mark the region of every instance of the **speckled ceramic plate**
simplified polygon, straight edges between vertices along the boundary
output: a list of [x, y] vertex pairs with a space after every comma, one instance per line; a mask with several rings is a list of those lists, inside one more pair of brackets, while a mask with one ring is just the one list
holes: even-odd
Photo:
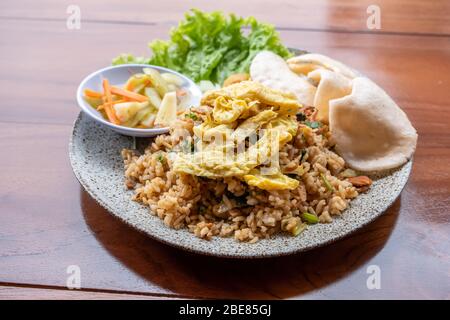
[[160, 241], [180, 248], [199, 253], [225, 257], [248, 258], [265, 257], [285, 255], [308, 250], [333, 242], [347, 235], [369, 223], [382, 214], [397, 198], [407, 181], [412, 165], [411, 161], [399, 169], [374, 178], [374, 182], [369, 192], [360, 195], [351, 202], [350, 206], [342, 215], [329, 224], [319, 224], [309, 227], [297, 237], [292, 237], [288, 235], [279, 235], [267, 240], [261, 240], [255, 244], [241, 243], [231, 238], [225, 238], [215, 237], [209, 241], [199, 239], [185, 229], [181, 230], [174, 230], [164, 225], [161, 219], [150, 214], [149, 208], [131, 200], [132, 192], [124, 188], [123, 164], [120, 153], [123, 148], [130, 148], [134, 145], [133, 138], [121, 135], [97, 123], [81, 112], [75, 123], [69, 149], [71, 163], [76, 176], [87, 192], [111, 213], [137, 229]]

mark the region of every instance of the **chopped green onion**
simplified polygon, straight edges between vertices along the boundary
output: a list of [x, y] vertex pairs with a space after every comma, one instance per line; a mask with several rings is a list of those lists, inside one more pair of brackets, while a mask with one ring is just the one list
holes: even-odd
[[198, 118], [196, 114], [191, 112], [192, 113], [188, 113], [184, 115], [186, 116], [184, 117], [189, 118], [195, 121], [199, 119]]
[[306, 121], [303, 123], [312, 129], [316, 129], [322, 126], [322, 124], [320, 122], [316, 121]]
[[301, 216], [302, 220], [309, 224], [315, 224], [319, 222], [319, 218], [315, 215], [307, 212], [303, 212]]
[[162, 163], [164, 162], [164, 157], [162, 153], [159, 153], [157, 157], [157, 160]]
[[320, 174], [320, 175], [325, 186], [328, 191], [334, 191], [334, 188], [333, 187], [323, 173]]

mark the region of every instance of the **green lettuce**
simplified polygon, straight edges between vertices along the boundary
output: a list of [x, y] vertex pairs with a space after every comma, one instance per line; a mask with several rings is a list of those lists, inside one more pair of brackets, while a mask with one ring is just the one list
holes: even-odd
[[194, 9], [185, 14], [185, 19], [179, 23], [178, 27], [172, 29], [170, 33], [170, 41], [153, 40], [149, 45], [153, 53], [150, 58], [136, 57], [129, 54], [123, 54], [113, 59], [113, 65], [133, 63], [151, 64], [166, 67], [177, 71], [189, 77], [195, 81], [207, 80], [221, 84], [230, 75], [234, 73], [248, 72], [252, 60], [257, 53], [263, 50], [269, 50], [285, 58], [291, 55], [288, 49], [282, 44], [278, 34], [273, 25], [261, 23], [252, 17], [244, 18], [231, 14], [227, 16], [218, 11], [207, 13]]

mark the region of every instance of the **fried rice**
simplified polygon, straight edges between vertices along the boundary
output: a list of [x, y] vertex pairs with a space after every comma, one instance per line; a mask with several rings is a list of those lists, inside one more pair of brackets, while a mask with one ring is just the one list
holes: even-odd
[[[313, 107], [302, 109], [302, 116], [307, 118], [298, 118], [297, 123], [298, 127], [297, 134], [287, 143], [282, 146], [279, 152], [279, 164], [283, 173], [297, 171], [298, 186], [291, 190], [264, 190], [249, 185], [236, 177], [217, 178], [213, 179], [175, 171], [173, 167], [173, 158], [174, 150], [181, 145], [193, 142], [193, 128], [197, 123], [192, 118], [186, 117], [177, 121], [168, 134], [157, 136], [141, 154], [137, 150], [124, 149], [122, 153], [125, 169], [125, 185], [134, 191], [133, 199], [149, 207], [149, 212], [159, 217], [168, 226], [176, 229], [185, 228], [200, 238], [209, 239], [214, 236], [233, 237], [237, 240], [253, 243], [261, 239], [268, 238], [278, 233], [297, 235], [306, 228], [304, 214], [308, 213], [316, 217], [319, 223], [331, 223], [333, 216], [339, 215], [349, 206], [350, 200], [358, 196], [358, 192], [365, 191], [365, 187], [354, 186], [347, 178], [355, 173], [347, 169], [344, 161], [333, 149], [334, 144], [327, 124], [316, 127], [307, 126], [309, 120], [313, 121], [315, 112]], [[191, 109], [201, 121], [210, 110], [200, 107]], [[191, 132], [187, 137], [180, 132]]]

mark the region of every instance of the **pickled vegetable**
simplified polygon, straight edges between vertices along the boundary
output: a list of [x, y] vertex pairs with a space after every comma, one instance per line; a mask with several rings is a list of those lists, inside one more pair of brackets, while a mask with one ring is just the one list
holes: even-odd
[[136, 73], [129, 78], [123, 87], [109, 84], [108, 80], [104, 79], [102, 84], [103, 88], [103, 93], [89, 89], [84, 89], [84, 99], [91, 107], [95, 109], [107, 120], [115, 124], [129, 127], [142, 128], [151, 128], [155, 126], [170, 126], [176, 119], [178, 114], [187, 109], [190, 105], [190, 94], [188, 90], [182, 87], [184, 83], [184, 79], [178, 75], [166, 72], [161, 75], [156, 69], [148, 68], [144, 68], [142, 73]]
[[164, 79], [158, 71], [154, 69], [148, 68], [144, 68], [143, 70], [145, 74], [149, 76], [153, 87], [154, 87], [160, 96], [163, 97], [169, 90], [168, 85]]
[[155, 125], [167, 126], [171, 124], [176, 120], [177, 114], [176, 115], [177, 109], [177, 100], [175, 92], [170, 92], [165, 94], [155, 119]]

